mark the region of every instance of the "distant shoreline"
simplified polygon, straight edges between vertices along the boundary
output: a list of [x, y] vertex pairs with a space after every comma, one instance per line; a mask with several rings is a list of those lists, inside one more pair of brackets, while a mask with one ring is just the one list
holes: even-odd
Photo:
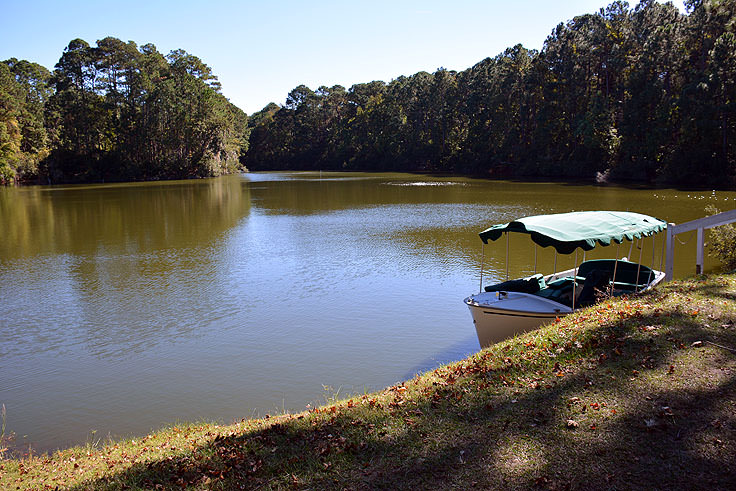
[[11, 187], [16, 187], [54, 185], [76, 185], [142, 183], [155, 182], [184, 181], [214, 178], [253, 172], [264, 172], [283, 173], [300, 172], [309, 173], [314, 172], [345, 173], [368, 173], [373, 174], [392, 173], [434, 177], [457, 177], [495, 181], [505, 181], [521, 183], [542, 183], [547, 182], [557, 184], [601, 186], [612, 186], [633, 189], [675, 189], [685, 191], [707, 191], [711, 190], [724, 191], [732, 191], [733, 187], [703, 186], [682, 187], [672, 183], [653, 183], [645, 181], [626, 179], [612, 179], [603, 181], [592, 178], [554, 178], [550, 176], [492, 176], [476, 173], [465, 174], [434, 171], [385, 171], [363, 170], [317, 169], [259, 169], [251, 171], [245, 168], [240, 170], [223, 174], [219, 176], [195, 176], [188, 178], [179, 177], [131, 180], [85, 181], [53, 182], [48, 183], [37, 180], [29, 180], [5, 185]]

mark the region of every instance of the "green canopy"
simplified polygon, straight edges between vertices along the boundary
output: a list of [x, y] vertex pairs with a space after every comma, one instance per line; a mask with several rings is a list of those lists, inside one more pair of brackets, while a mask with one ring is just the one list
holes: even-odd
[[543, 247], [552, 246], [560, 253], [569, 254], [579, 247], [585, 250], [592, 250], [598, 243], [605, 246], [612, 242], [621, 243], [624, 239], [631, 240], [660, 232], [667, 227], [667, 223], [659, 219], [638, 213], [613, 211], [585, 211], [524, 217], [508, 223], [494, 225], [479, 234], [484, 243], [498, 239], [505, 232], [527, 233], [535, 243]]

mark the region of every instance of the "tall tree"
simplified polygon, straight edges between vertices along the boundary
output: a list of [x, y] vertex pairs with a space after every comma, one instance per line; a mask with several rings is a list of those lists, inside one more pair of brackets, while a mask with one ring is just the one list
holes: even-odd
[[133, 41], [126, 43], [108, 36], [92, 47], [82, 40], [72, 40], [57, 64], [53, 79], [56, 90], [48, 105], [49, 119], [55, 129], [56, 145], [46, 171], [55, 180], [104, 180], [178, 178], [213, 176], [239, 169], [241, 153], [247, 148], [248, 127], [246, 115], [230, 103], [220, 92], [220, 85], [210, 68], [197, 57], [179, 49], [164, 57], [150, 43], [139, 48]]
[[2, 72], [0, 76], [0, 169], [0, 180], [6, 182], [12, 179], [25, 180], [37, 176], [39, 162], [46, 158], [49, 152], [49, 144], [45, 126], [44, 109], [51, 92], [48, 83], [51, 74], [43, 67], [35, 63], [12, 58], [0, 64]]

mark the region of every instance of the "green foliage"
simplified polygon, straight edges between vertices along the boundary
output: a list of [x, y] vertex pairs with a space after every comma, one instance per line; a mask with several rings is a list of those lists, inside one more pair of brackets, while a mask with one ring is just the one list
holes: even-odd
[[6, 64], [0, 64], [0, 183], [10, 182], [15, 176], [14, 168], [21, 155], [20, 147], [21, 135], [18, 120], [21, 108], [20, 101], [21, 97], [20, 88], [15, 81], [9, 68]]
[[37, 64], [13, 58], [0, 63], [0, 183], [8, 183], [14, 180], [24, 180], [36, 177], [39, 162], [47, 157], [49, 153], [47, 131], [44, 124], [44, 114], [45, 104], [50, 94], [48, 83], [51, 74], [45, 68]]
[[736, 165], [736, 0], [689, 1], [687, 16], [671, 4], [645, 0], [632, 9], [626, 2], [616, 1], [597, 13], [578, 16], [554, 29], [539, 52], [516, 45], [459, 73], [440, 68], [432, 74], [424, 72], [386, 82], [374, 81], [344, 89], [322, 87], [314, 92], [303, 84], [293, 90], [282, 107], [271, 104], [254, 117], [246, 162], [250, 169], [290, 169], [421, 170], [475, 173], [497, 176], [540, 176], [588, 178], [600, 173], [619, 179], [698, 185], [732, 186]]
[[[730, 271], [736, 269], [736, 227], [732, 223], [709, 229], [709, 246], [723, 265], [725, 269]], [[719, 209], [712, 205], [708, 205], [704, 210], [710, 215], [714, 215], [720, 213]]]
[[0, 182], [37, 177], [54, 182], [204, 177], [233, 172], [246, 163], [251, 169], [327, 169], [461, 172], [503, 177], [591, 178], [595, 176], [696, 186], [733, 186], [736, 175], [736, 0], [687, 0], [687, 15], [669, 3], [645, 0], [632, 8], [623, 0], [556, 26], [539, 52], [516, 45], [461, 72], [443, 69], [351, 86], [320, 87], [315, 91], [301, 84], [289, 93], [284, 105], [269, 104], [250, 119], [222, 96], [217, 78], [202, 60], [179, 49], [164, 57], [151, 43], [141, 46], [108, 36], [93, 46], [78, 38], [69, 42], [52, 74], [38, 64], [10, 59], [0, 64]]
[[198, 58], [181, 50], [174, 51], [164, 58], [151, 43], [140, 47], [133, 42], [108, 37], [98, 41], [96, 48], [81, 39], [71, 40], [52, 74], [42, 66], [23, 60], [10, 59], [0, 64], [0, 183], [39, 177], [55, 182], [72, 182], [202, 177], [234, 172], [241, 168], [241, 155], [248, 147], [248, 117], [220, 93], [220, 85], [208, 66]]
[[132, 42], [125, 43], [109, 36], [97, 42], [97, 47], [92, 47], [82, 40], [72, 40], [56, 66], [53, 78], [55, 91], [47, 106], [50, 125], [54, 127], [54, 149], [43, 170], [54, 181], [125, 180], [206, 177], [232, 172], [240, 168], [240, 153], [247, 148], [248, 128], [246, 115], [219, 93], [220, 85], [208, 66], [198, 58], [181, 50], [174, 51], [164, 58], [151, 43], [140, 47]]

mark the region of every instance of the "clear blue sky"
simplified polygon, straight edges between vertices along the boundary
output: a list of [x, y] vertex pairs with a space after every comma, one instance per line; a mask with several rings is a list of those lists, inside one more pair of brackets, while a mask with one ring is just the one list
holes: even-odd
[[[390, 79], [423, 71], [433, 72], [440, 67], [460, 71], [519, 42], [528, 48], [540, 49], [545, 39], [556, 25], [581, 14], [594, 12], [611, 2], [604, 0], [463, 0], [319, 1], [303, 2], [279, 0], [263, 1], [139, 1], [75, 0], [69, 1], [2, 0], [0, 24], [0, 61], [12, 57], [34, 61], [52, 69], [71, 39], [80, 38], [92, 44], [108, 35], [139, 44], [153, 43], [164, 54], [180, 48], [199, 57], [211, 67], [222, 83], [224, 95], [248, 113], [260, 110], [269, 102], [283, 104], [289, 91], [301, 83], [315, 89], [321, 85], [342, 85], [347, 88], [356, 83]], [[682, 11], [682, 1], [674, 2]]]

